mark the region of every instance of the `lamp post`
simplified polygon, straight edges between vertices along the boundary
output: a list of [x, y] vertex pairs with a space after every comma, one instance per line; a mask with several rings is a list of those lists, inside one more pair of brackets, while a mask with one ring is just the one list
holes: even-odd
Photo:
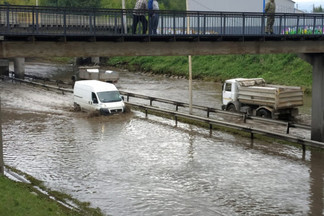
[[[189, 113], [191, 116], [192, 112], [192, 100], [193, 96], [192, 89], [192, 59], [191, 55], [188, 55], [189, 74]], [[188, 15], [187, 17], [187, 34], [189, 34], [190, 30], [190, 19], [189, 21], [190, 17]], [[188, 1], [190, 0], [186, 0], [186, 11], [188, 12], [189, 7], [189, 3]]]

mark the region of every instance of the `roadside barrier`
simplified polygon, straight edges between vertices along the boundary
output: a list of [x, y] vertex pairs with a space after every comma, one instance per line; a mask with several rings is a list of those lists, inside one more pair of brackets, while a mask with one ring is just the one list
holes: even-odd
[[[289, 134], [290, 128], [298, 128], [308, 130], [312, 129], [309, 125], [296, 124], [289, 122], [275, 120], [256, 117], [248, 116], [244, 114], [234, 113], [218, 109], [195, 105], [194, 104], [192, 108], [208, 112], [207, 113], [207, 117], [197, 116], [179, 112], [179, 107], [189, 107], [189, 104], [175, 101], [142, 95], [128, 92], [120, 91], [122, 95], [126, 96], [127, 100], [125, 103], [129, 106], [136, 107], [141, 110], [143, 110], [148, 117], [148, 111], [152, 111], [161, 113], [173, 116], [177, 125], [179, 117], [190, 120], [198, 121], [204, 123], [209, 124], [211, 132], [213, 130], [213, 126], [220, 126], [240, 130], [251, 134], [251, 139], [253, 139], [255, 134], [261, 134], [266, 136], [283, 140], [295, 143], [301, 145], [305, 154], [306, 147], [313, 147], [317, 148], [324, 149], [324, 143], [315, 141], [308, 139], [295, 136]], [[226, 121], [222, 121], [210, 118], [209, 115], [211, 112], [224, 114], [238, 117], [242, 117], [244, 124], [246, 121], [246, 119], [256, 120], [265, 123], [271, 123], [283, 125], [287, 126], [286, 134], [282, 133], [272, 132], [265, 130], [246, 126], [239, 124], [231, 123]], [[57, 86], [53, 86], [42, 83], [9, 77], [11, 80], [38, 86], [53, 90], [60, 91], [63, 95], [65, 91], [66, 92], [73, 93], [73, 89], [64, 88]], [[153, 102], [159, 102], [174, 105], [176, 106], [175, 111], [159, 108], [153, 106]], [[132, 97], [147, 100], [149, 101], [149, 105], [138, 104], [129, 102], [131, 96]], [[1, 76], [2, 79], [7, 79], [8, 77]]]

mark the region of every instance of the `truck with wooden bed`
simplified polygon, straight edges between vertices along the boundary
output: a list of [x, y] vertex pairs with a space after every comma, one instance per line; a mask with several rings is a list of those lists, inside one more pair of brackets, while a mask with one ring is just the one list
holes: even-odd
[[249, 115], [275, 119], [295, 117], [298, 113], [298, 106], [303, 106], [303, 92], [301, 87], [290, 86], [272, 85], [266, 84], [264, 79], [260, 78], [244, 79], [246, 78], [238, 78], [234, 79], [230, 79], [225, 81], [222, 88], [222, 109], [228, 111], [245, 113]]

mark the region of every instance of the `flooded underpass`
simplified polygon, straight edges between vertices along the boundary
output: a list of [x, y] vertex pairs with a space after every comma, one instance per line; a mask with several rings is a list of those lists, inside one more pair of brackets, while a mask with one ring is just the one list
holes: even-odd
[[[99, 207], [106, 215], [323, 215], [324, 176], [323, 165], [324, 152], [309, 149], [304, 156], [301, 149], [293, 145], [282, 144], [279, 140], [268, 141], [256, 140], [214, 130], [211, 136], [205, 129], [180, 123], [175, 127], [174, 121], [150, 115], [147, 119], [142, 112], [132, 111], [121, 115], [107, 116], [92, 116], [86, 113], [73, 111], [73, 94], [61, 94], [22, 84], [0, 81], [3, 123], [3, 135], [5, 164], [16, 168], [42, 181], [51, 189], [65, 192], [82, 201], [89, 201], [93, 207]], [[187, 102], [188, 92], [186, 80], [157, 77], [148, 77], [138, 73], [122, 72], [117, 87], [121, 90]], [[213, 83], [194, 81], [194, 102], [215, 108], [220, 106], [220, 87]], [[303, 118], [308, 119], [308, 107], [304, 107], [305, 113]], [[26, 68], [37, 71], [37, 64]]]

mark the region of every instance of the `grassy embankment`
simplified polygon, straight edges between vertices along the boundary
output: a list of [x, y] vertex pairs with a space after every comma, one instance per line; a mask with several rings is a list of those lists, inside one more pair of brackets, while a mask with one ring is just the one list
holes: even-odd
[[[79, 207], [80, 211], [70, 209], [49, 198], [48, 196], [41, 193], [34, 188], [32, 184], [21, 183], [13, 181], [3, 176], [0, 176], [0, 204], [0, 216], [5, 216], [9, 215], [18, 216], [42, 216], [44, 215], [49, 216], [53, 215], [58, 216], [83, 216], [87, 215], [96, 216], [101, 216], [102, 214], [99, 209], [92, 209], [88, 207], [89, 203], [76, 203]], [[67, 199], [68, 195], [56, 192], [49, 192], [50, 195], [56, 197], [60, 200]]]
[[[275, 54], [271, 55], [249, 55], [195, 56], [192, 57], [193, 78], [214, 81], [222, 81], [231, 78], [241, 77], [246, 78], [261, 77], [265, 79], [267, 83], [284, 85], [301, 86], [306, 93], [310, 93], [312, 84], [312, 66], [293, 54]], [[131, 71], [137, 71], [152, 72], [156, 74], [167, 74], [171, 76], [179, 76], [188, 77], [188, 58], [184, 56], [170, 57], [114, 57], [109, 59], [107, 64], [111, 66], [128, 68]]]

